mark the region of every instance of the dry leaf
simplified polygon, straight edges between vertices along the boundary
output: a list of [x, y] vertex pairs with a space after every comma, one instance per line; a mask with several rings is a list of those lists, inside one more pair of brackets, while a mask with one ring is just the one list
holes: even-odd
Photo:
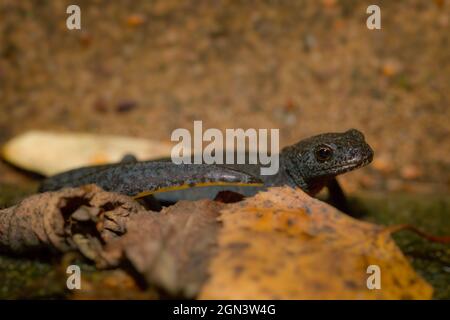
[[21, 168], [48, 176], [63, 172], [72, 169], [84, 166], [109, 163], [118, 162], [127, 154], [132, 154], [139, 160], [150, 160], [170, 156], [172, 145], [165, 143], [144, 139], [129, 137], [109, 135], [100, 135], [84, 133], [64, 133], [37, 131], [30, 131], [14, 138], [5, 144], [2, 150], [2, 156], [11, 163]]
[[207, 277], [208, 265], [216, 247], [216, 239], [220, 225], [217, 220], [220, 210], [225, 206], [221, 203], [207, 200], [199, 201], [182, 201], [154, 215], [142, 214], [132, 217], [127, 224], [127, 234], [108, 245], [103, 255], [103, 259], [110, 265], [117, 264], [117, 257], [130, 262], [149, 284], [156, 285], [172, 295], [192, 298], [196, 296]]
[[130, 216], [136, 215], [143, 212], [149, 214], [141, 205], [127, 196], [106, 192], [94, 185], [90, 185], [80, 188], [66, 188], [59, 191], [33, 195], [25, 199], [15, 206], [0, 211], [0, 250], [17, 253], [45, 250], [60, 252], [65, 252], [77, 249], [87, 257], [94, 260], [98, 257], [102, 249], [102, 245], [126, 232], [126, 224]]
[[[327, 204], [310, 197], [300, 190], [295, 190], [287, 188], [273, 188], [245, 201], [227, 206], [222, 212], [221, 219], [223, 226], [219, 234], [218, 251], [210, 266], [210, 278], [200, 293], [200, 299], [429, 299], [432, 295], [432, 287], [417, 275], [407, 260], [391, 238], [389, 229], [356, 220], [343, 214]], [[367, 286], [368, 273], [367, 268], [371, 265], [378, 265], [381, 270], [381, 290], [369, 290]]]
[[125, 264], [133, 267], [149, 284], [175, 296], [194, 298], [207, 278], [208, 265], [216, 247], [216, 238], [220, 225], [217, 219], [221, 210], [226, 204], [208, 200], [191, 202], [182, 201], [159, 212], [148, 211], [131, 198], [123, 195], [106, 192], [93, 184], [79, 188], [66, 188], [58, 191], [39, 194], [28, 197], [17, 205], [0, 211], [0, 250], [20, 254], [43, 250], [61, 253], [72, 251], [78, 251], [87, 258], [95, 262], [98, 268], [115, 268]]
[[[228, 204], [206, 200], [200, 201], [182, 201], [158, 213], [146, 210], [135, 201], [127, 196], [106, 192], [94, 185], [78, 188], [70, 188], [31, 196], [15, 206], [0, 211], [0, 250], [18, 253], [44, 249], [60, 252], [78, 251], [102, 268], [119, 268], [124, 265], [131, 266], [145, 279], [148, 285], [157, 286], [172, 296], [209, 299], [396, 299], [431, 298], [432, 288], [417, 275], [390, 237], [390, 233], [402, 229], [411, 229], [410, 225], [386, 228], [354, 220], [326, 204], [310, 197], [302, 191], [289, 188], [274, 188], [241, 202]], [[371, 264], [381, 268], [381, 290], [369, 290], [366, 285], [369, 275], [365, 272]], [[448, 238], [436, 239], [449, 242]]]

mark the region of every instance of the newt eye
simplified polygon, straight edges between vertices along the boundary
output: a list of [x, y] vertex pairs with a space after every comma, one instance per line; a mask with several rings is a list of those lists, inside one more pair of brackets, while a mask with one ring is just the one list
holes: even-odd
[[315, 151], [315, 155], [316, 159], [320, 162], [324, 162], [328, 160], [332, 157], [333, 153], [333, 149], [331, 147], [324, 145], [322, 145], [318, 147], [317, 148]]

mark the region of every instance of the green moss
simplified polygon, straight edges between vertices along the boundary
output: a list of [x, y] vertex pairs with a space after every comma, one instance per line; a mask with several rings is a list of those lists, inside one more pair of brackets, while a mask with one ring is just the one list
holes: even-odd
[[4, 256], [0, 256], [0, 299], [57, 298], [63, 297], [65, 288], [64, 287], [65, 282], [53, 264], [33, 259], [17, 258]]
[[29, 195], [34, 194], [36, 187], [32, 185], [25, 185], [27, 186], [7, 184], [0, 183], [0, 209], [8, 207], [13, 205], [17, 203], [22, 199]]

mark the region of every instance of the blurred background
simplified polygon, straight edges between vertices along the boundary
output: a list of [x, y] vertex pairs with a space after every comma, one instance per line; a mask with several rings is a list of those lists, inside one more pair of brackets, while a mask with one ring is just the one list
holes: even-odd
[[[76, 1], [81, 9], [81, 30], [68, 30], [66, 8], [74, 1], [26, 1], [2, 0], [0, 7], [0, 145], [16, 135], [32, 129], [117, 134], [148, 138], [169, 142], [171, 132], [178, 127], [192, 129], [194, 120], [203, 120], [205, 128], [280, 128], [280, 145], [288, 145], [313, 134], [357, 128], [363, 132], [376, 153], [373, 165], [342, 176], [341, 181], [348, 191], [360, 190], [403, 191], [418, 193], [448, 193], [450, 182], [450, 45], [449, 19], [450, 3], [440, 0], [376, 1], [381, 8], [382, 30], [368, 30], [366, 9], [373, 1], [332, 0], [310, 1], [225, 1], [170, 0], [136, 1]], [[0, 183], [26, 183], [28, 178], [6, 164], [0, 163]]]

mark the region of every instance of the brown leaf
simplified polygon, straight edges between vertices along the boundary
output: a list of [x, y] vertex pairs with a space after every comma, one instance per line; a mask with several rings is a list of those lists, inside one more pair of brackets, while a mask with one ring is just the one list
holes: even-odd
[[175, 205], [165, 209], [160, 213], [154, 215], [142, 214], [132, 217], [127, 225], [127, 235], [109, 244], [103, 258], [111, 265], [122, 254], [124, 259], [130, 261], [137, 271], [144, 276], [147, 282], [159, 286], [172, 295], [187, 297], [194, 297], [207, 277], [208, 264], [216, 246], [216, 236], [220, 227], [217, 217], [224, 204], [207, 200], [193, 202], [185, 201], [179, 202]]
[[[218, 245], [218, 253], [211, 262], [210, 269], [211, 276], [200, 294], [200, 299], [427, 299], [432, 297], [432, 287], [418, 276], [402, 253], [391, 238], [389, 229], [356, 220], [341, 213], [332, 207], [318, 200], [312, 198], [300, 190], [295, 190], [287, 188], [272, 188], [267, 192], [261, 193], [242, 202], [227, 206], [222, 212], [221, 219], [223, 226], [219, 234]], [[378, 265], [381, 271], [381, 289], [369, 290], [367, 286], [368, 273], [367, 268], [371, 265]]]
[[[146, 210], [128, 196], [105, 192], [96, 186], [91, 185], [80, 188], [69, 188], [32, 196], [13, 207], [0, 211], [0, 249], [17, 253], [43, 249], [62, 252], [77, 250], [103, 268], [131, 266], [143, 277], [148, 285], [159, 287], [172, 296], [193, 298], [198, 296], [209, 299], [268, 299], [272, 298], [291, 299], [366, 299], [431, 298], [432, 288], [417, 275], [390, 237], [391, 232], [407, 228], [425, 236], [410, 225], [386, 228], [354, 220], [322, 202], [312, 198], [301, 191], [288, 188], [274, 188], [239, 203], [227, 204], [207, 200], [191, 202], [182, 201], [158, 213]], [[369, 290], [366, 285], [369, 275], [366, 271], [371, 264], [381, 268], [381, 290]], [[449, 240], [445, 238], [437, 238], [426, 235], [429, 240]], [[130, 283], [124, 278], [118, 285]]]
[[80, 188], [67, 188], [54, 192], [50, 192], [34, 195], [25, 199], [17, 205], [0, 211], [0, 250], [17, 253], [40, 250], [49, 250], [63, 252], [78, 249], [86, 256], [92, 259], [97, 257], [102, 248], [101, 243], [105, 243], [125, 233], [127, 219], [132, 215], [142, 212], [146, 212], [144, 208], [127, 196], [106, 192], [94, 185], [90, 185]]
[[217, 217], [225, 204], [208, 200], [192, 202], [182, 201], [159, 212], [147, 211], [130, 197], [104, 191], [93, 184], [79, 188], [68, 188], [57, 191], [34, 195], [24, 200], [16, 206], [0, 211], [0, 250], [19, 253], [41, 250], [48, 250], [60, 252], [79, 251], [87, 258], [95, 262], [99, 268], [121, 267], [125, 263], [134, 267], [150, 285], [154, 285], [173, 295], [187, 297], [195, 297], [207, 277], [208, 264], [216, 246], [216, 236], [220, 227]]

